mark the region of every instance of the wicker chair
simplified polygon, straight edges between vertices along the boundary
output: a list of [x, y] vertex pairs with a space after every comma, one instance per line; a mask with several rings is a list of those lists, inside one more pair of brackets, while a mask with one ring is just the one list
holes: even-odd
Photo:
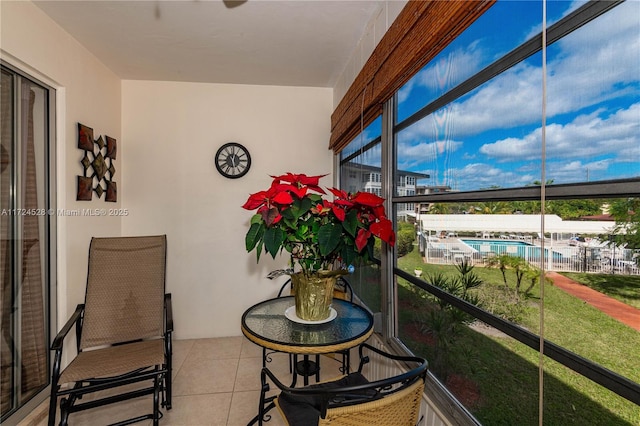
[[[78, 305], [74, 313], [52, 342], [51, 350], [55, 352], [52, 376], [48, 425], [55, 424], [57, 402], [60, 396], [60, 424], [65, 426], [71, 413], [153, 393], [153, 412], [117, 424], [126, 424], [151, 418], [156, 426], [160, 417], [160, 397], [165, 408], [171, 409], [171, 337], [173, 326], [170, 294], [165, 294], [166, 248], [166, 235], [139, 237], [92, 238], [90, 245], [85, 303]], [[77, 355], [65, 369], [61, 371], [64, 339], [75, 324]], [[114, 395], [114, 390], [97, 399], [85, 398], [86, 403], [75, 403], [86, 394], [134, 384]]]
[[[357, 372], [351, 373], [335, 380], [299, 388], [288, 387], [282, 384], [268, 368], [263, 368], [261, 376], [262, 384], [258, 420], [259, 425], [270, 418], [266, 412], [275, 406], [289, 426], [335, 425], [354, 426], [360, 425], [401, 426], [412, 426], [417, 425], [428, 364], [426, 360], [418, 357], [393, 355], [364, 343], [359, 346], [360, 363]], [[371, 357], [384, 364], [395, 361], [400, 365], [410, 366], [410, 370], [396, 376], [374, 381], [367, 380], [363, 373], [364, 366], [370, 362]], [[279, 395], [266, 398], [266, 394], [270, 389], [268, 379], [281, 391]]]

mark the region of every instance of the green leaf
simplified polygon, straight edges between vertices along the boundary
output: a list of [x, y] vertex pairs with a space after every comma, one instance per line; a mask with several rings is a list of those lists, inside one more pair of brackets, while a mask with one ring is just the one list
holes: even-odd
[[262, 221], [254, 223], [252, 218], [252, 223], [246, 235], [245, 239], [245, 243], [247, 252], [249, 252], [255, 248], [257, 243], [261, 240], [264, 234], [265, 227]]
[[345, 219], [342, 224], [344, 228], [351, 236], [355, 238], [358, 226], [358, 222], [357, 213], [355, 210], [350, 210], [346, 215]]
[[338, 224], [329, 223], [320, 227], [318, 231], [318, 243], [321, 255], [326, 256], [332, 252], [337, 246], [340, 241], [341, 234], [342, 230], [342, 226]]
[[352, 248], [347, 246], [343, 246], [341, 253], [342, 262], [346, 265], [355, 265], [355, 260], [357, 256], [357, 254]]
[[274, 258], [281, 248], [286, 236], [284, 232], [279, 228], [273, 227], [265, 230], [264, 236], [264, 242], [266, 251]]
[[298, 219], [297, 218], [295, 214], [296, 210], [292, 208], [288, 208], [280, 212], [283, 218], [283, 220], [287, 222], [287, 224], [296, 223], [294, 222]]
[[302, 212], [302, 214], [308, 212], [315, 203], [321, 202], [322, 199], [319, 195], [316, 199], [316, 197], [312, 197], [312, 194], [309, 194], [308, 196], [300, 200], [300, 209]]
[[309, 231], [309, 229], [306, 225], [302, 224], [300, 224], [294, 235], [296, 241], [302, 241], [306, 238]]
[[302, 199], [296, 199], [286, 211], [288, 213], [287, 217], [291, 217], [292, 219], [296, 220], [302, 216], [309, 211], [313, 204], [309, 198], [306, 197]]
[[256, 252], [257, 256], [257, 261], [259, 264], [260, 257], [263, 250], [263, 242], [264, 241], [260, 240], [257, 246]]

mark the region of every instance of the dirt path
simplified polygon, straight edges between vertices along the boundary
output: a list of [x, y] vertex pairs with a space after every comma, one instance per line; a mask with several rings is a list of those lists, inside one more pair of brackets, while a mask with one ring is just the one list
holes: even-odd
[[578, 283], [562, 275], [555, 272], [549, 272], [547, 275], [552, 279], [555, 286], [572, 295], [586, 302], [615, 319], [639, 331], [640, 331], [640, 310], [603, 294], [584, 285]]

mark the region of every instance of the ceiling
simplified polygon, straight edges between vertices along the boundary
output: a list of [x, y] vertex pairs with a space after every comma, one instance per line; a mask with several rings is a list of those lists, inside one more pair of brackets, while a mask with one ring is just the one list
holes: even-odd
[[346, 66], [369, 22], [383, 6], [384, 1], [362, 0], [349, 1], [335, 0], [253, 0], [235, 3], [231, 8], [221, 0], [143, 1], [55, 1], [43, 0], [33, 2], [122, 79], [323, 87], [333, 87]]

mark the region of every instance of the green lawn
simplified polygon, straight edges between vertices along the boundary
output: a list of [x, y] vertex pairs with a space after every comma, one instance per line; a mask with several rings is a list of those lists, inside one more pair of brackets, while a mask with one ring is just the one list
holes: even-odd
[[[490, 335], [465, 327], [449, 352], [449, 374], [433, 371], [443, 381], [455, 379], [464, 381], [460, 397], [465, 398], [464, 391], [475, 390], [477, 395], [468, 396], [467, 408], [485, 425], [538, 425], [539, 353], [509, 337]], [[636, 382], [640, 382], [640, 333], [614, 320], [587, 304], [550, 285], [545, 285], [544, 326], [545, 338]], [[622, 398], [544, 356], [544, 425], [640, 425], [640, 407]], [[433, 345], [415, 332], [416, 321], [422, 310], [410, 285], [400, 279], [399, 298], [400, 337], [415, 351], [433, 359]], [[540, 326], [540, 287], [536, 286], [527, 300], [519, 324], [537, 334]], [[399, 259], [399, 267], [411, 273], [417, 265], [423, 268], [423, 278], [435, 272], [456, 276], [457, 272], [453, 265], [424, 265], [416, 252]], [[478, 267], [473, 270], [484, 282], [481, 292], [489, 294], [503, 285], [500, 271]], [[509, 276], [510, 284], [512, 288], [514, 276]]]

